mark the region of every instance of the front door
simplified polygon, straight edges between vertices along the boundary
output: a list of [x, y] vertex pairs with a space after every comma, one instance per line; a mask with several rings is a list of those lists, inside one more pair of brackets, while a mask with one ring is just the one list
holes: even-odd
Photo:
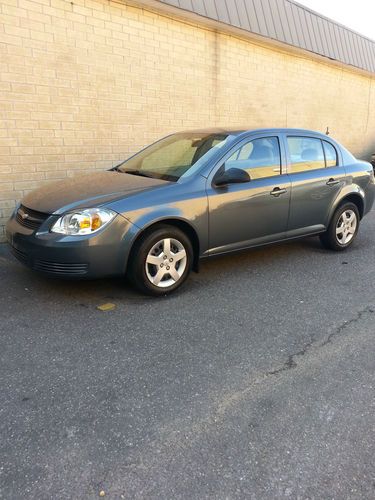
[[[243, 141], [238, 147], [231, 151], [212, 175], [208, 178], [207, 189], [209, 212], [209, 242], [210, 254], [215, 254], [284, 239], [286, 235], [288, 219], [290, 195], [290, 180], [287, 174], [282, 172], [282, 166], [279, 137], [258, 137]], [[239, 168], [247, 171], [250, 177], [250, 181], [245, 183], [215, 186], [215, 178], [223, 171], [232, 168]]]

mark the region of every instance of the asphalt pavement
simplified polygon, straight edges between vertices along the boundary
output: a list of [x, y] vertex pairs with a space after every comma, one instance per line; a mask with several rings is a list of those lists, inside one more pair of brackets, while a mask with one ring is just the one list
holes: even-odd
[[[335, 253], [322, 249], [316, 237], [206, 261], [177, 294], [163, 299], [146, 298], [136, 293], [122, 279], [86, 282], [68, 282], [45, 278], [23, 267], [11, 256], [5, 244], [0, 246], [0, 499], [82, 499], [99, 497], [123, 499], [375, 499], [375, 211], [364, 219], [356, 243], [345, 253]], [[116, 308], [105, 312], [96, 307], [111, 302]]]

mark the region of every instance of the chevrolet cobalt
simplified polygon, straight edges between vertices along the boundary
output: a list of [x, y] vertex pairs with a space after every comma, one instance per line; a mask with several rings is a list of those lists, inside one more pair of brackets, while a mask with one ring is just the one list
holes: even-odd
[[192, 269], [196, 271], [201, 258], [311, 235], [318, 235], [326, 248], [340, 251], [348, 248], [356, 237], [361, 219], [372, 207], [375, 193], [374, 174], [371, 164], [356, 159], [352, 154], [330, 137], [316, 132], [298, 129], [261, 129], [253, 130], [212, 129], [177, 133], [166, 137], [144, 149], [109, 171], [96, 172], [47, 184], [26, 195], [7, 223], [6, 234], [14, 254], [21, 262], [35, 270], [54, 276], [73, 278], [93, 278], [126, 275], [140, 291], [153, 295], [162, 295], [172, 292], [184, 282]]

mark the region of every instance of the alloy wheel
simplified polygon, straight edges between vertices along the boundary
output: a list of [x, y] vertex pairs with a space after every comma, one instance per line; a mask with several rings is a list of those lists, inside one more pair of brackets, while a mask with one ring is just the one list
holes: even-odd
[[181, 242], [173, 238], [164, 238], [152, 246], [146, 258], [145, 267], [146, 275], [149, 281], [155, 286], [162, 288], [167, 288], [177, 283], [183, 275], [187, 265], [187, 253], [185, 248]]
[[353, 210], [349, 209], [343, 212], [340, 216], [337, 222], [336, 227], [336, 237], [338, 242], [342, 245], [347, 245], [353, 238], [355, 234], [357, 227], [357, 218], [356, 214]]

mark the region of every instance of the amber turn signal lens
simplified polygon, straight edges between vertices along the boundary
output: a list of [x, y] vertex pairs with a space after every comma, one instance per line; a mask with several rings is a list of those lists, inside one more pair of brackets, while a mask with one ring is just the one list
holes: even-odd
[[102, 224], [102, 222], [100, 217], [98, 214], [94, 214], [92, 217], [91, 226], [91, 230], [94, 231], [100, 228]]

